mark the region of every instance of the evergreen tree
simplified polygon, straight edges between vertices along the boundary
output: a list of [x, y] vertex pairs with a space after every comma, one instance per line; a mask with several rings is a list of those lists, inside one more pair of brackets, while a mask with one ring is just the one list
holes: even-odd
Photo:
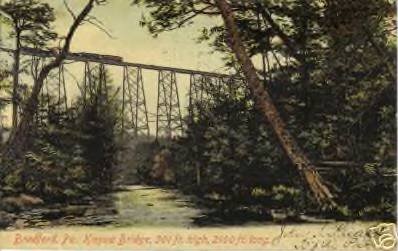
[[107, 2], [104, 0], [88, 0], [84, 7], [78, 15], [73, 14], [73, 22], [68, 31], [63, 44], [59, 51], [56, 55], [54, 60], [43, 66], [36, 79], [34, 79], [34, 83], [32, 91], [27, 99], [24, 109], [23, 115], [20, 122], [9, 138], [7, 143], [7, 147], [3, 150], [3, 156], [8, 159], [21, 158], [29, 144], [29, 133], [31, 125], [34, 120], [34, 116], [38, 108], [39, 102], [39, 95], [44, 84], [44, 81], [52, 70], [60, 66], [67, 56], [70, 50], [72, 40], [76, 31], [83, 22], [87, 20], [87, 17], [95, 5], [101, 5]]
[[45, 45], [50, 41], [55, 39], [57, 36], [55, 32], [53, 32], [51, 25], [55, 18], [53, 8], [46, 3], [41, 3], [36, 0], [14, 0], [12, 1], [8, 1], [0, 6], [0, 14], [5, 21], [11, 26], [12, 30], [10, 37], [14, 38], [15, 42], [13, 75], [13, 96], [12, 124], [12, 128], [15, 129], [18, 123], [18, 108], [20, 101], [19, 92], [18, 94], [19, 84], [20, 62], [21, 49], [24, 47], [41, 47]]

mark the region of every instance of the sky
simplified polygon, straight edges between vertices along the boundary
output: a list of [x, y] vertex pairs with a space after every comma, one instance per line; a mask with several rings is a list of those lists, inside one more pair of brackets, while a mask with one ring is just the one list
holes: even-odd
[[[125, 61], [165, 65], [171, 66], [214, 71], [218, 70], [222, 65], [219, 55], [211, 55], [209, 46], [203, 43], [198, 45], [195, 40], [201, 27], [205, 27], [213, 25], [218, 20], [207, 18], [196, 19], [195, 24], [186, 28], [162, 34], [156, 39], [151, 36], [147, 30], [139, 25], [142, 15], [145, 15], [149, 11], [143, 7], [132, 6], [130, 0], [112, 0], [105, 6], [100, 6], [95, 8], [92, 14], [102, 21], [115, 38], [110, 38], [105, 34], [92, 25], [88, 24], [81, 27], [76, 34], [72, 47], [72, 51], [86, 51], [123, 56]], [[62, 0], [45, 0], [53, 6], [56, 10], [57, 20], [55, 26], [59, 34], [65, 34], [72, 20], [69, 15], [65, 10]], [[85, 0], [68, 0], [71, 7], [76, 12], [84, 6]]]
[[[211, 48], [205, 43], [197, 43], [197, 38], [202, 27], [208, 27], [220, 22], [219, 18], [201, 17], [194, 19], [194, 24], [184, 28], [160, 34], [157, 38], [153, 38], [147, 30], [139, 25], [142, 16], [147, 14], [148, 10], [141, 6], [132, 6], [130, 0], [110, 0], [106, 6], [97, 6], [91, 14], [102, 21], [114, 38], [111, 38], [91, 24], [85, 24], [78, 29], [72, 42], [71, 52], [87, 52], [120, 56], [127, 62], [141, 63], [215, 72], [226, 73], [221, 58], [222, 54], [212, 53]], [[41, 0], [50, 4], [55, 10], [56, 15], [55, 30], [61, 36], [66, 34], [72, 21], [71, 17], [64, 7], [63, 0]], [[148, 106], [150, 113], [156, 113], [157, 72], [144, 71], [144, 84]], [[183, 109], [187, 104], [188, 76], [179, 75], [177, 79]], [[86, 0], [67, 0], [70, 7], [77, 14], [83, 7]], [[121, 69], [113, 68], [111, 72], [115, 87], [121, 85]], [[75, 65], [70, 70], [78, 79], [82, 73], [83, 65]], [[67, 85], [67, 91], [73, 95], [77, 93], [76, 87], [73, 83]], [[5, 45], [12, 46], [11, 41], [4, 40]], [[8, 29], [3, 26], [3, 39]]]

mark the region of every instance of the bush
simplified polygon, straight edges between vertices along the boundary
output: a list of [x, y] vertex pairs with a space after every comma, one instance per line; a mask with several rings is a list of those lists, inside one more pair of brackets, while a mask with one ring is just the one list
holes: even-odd
[[243, 205], [261, 205], [268, 208], [283, 209], [296, 214], [305, 213], [346, 218], [376, 218], [391, 219], [395, 217], [396, 192], [395, 167], [395, 130], [393, 110], [388, 103], [375, 108], [381, 111], [374, 116], [369, 116], [366, 123], [369, 129], [367, 137], [352, 135], [346, 138], [340, 136], [338, 132], [341, 122], [337, 116], [333, 117], [323, 114], [331, 120], [313, 120], [305, 128], [299, 118], [303, 114], [282, 114], [289, 117], [289, 129], [298, 136], [308, 154], [317, 160], [324, 158], [338, 159], [349, 156], [347, 141], [357, 141], [356, 147], [363, 152], [354, 159], [361, 166], [354, 168], [345, 168], [323, 174], [326, 183], [336, 195], [340, 207], [330, 212], [318, 207], [306, 185], [302, 180], [299, 173], [293, 168], [279, 146], [269, 127], [264, 124], [262, 115], [257, 112], [249, 95], [243, 92], [234, 95], [210, 91], [210, 98], [204, 103], [196, 103], [194, 120], [189, 121], [187, 133], [169, 146], [174, 157], [174, 165], [178, 187], [187, 192], [195, 192], [203, 198], [217, 199], [236, 207]]
[[107, 94], [110, 90], [106, 91], [97, 88], [84, 103], [80, 100], [74, 104], [68, 111], [62, 111], [58, 105], [53, 105], [48, 108], [48, 115], [42, 124], [35, 123], [32, 127], [30, 138], [32, 139], [28, 151], [22, 159], [13, 160], [8, 163], [1, 163], [4, 167], [1, 173], [2, 189], [9, 193], [25, 193], [35, 195], [42, 198], [48, 202], [70, 202], [86, 196], [110, 191], [112, 187], [114, 166], [118, 149], [115, 139], [118, 122], [116, 103], [108, 99]]

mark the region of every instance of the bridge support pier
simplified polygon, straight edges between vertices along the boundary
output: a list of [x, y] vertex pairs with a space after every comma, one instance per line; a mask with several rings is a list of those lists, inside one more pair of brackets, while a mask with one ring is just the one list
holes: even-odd
[[133, 129], [134, 137], [141, 136], [149, 136], [150, 132], [149, 125], [148, 114], [144, 86], [142, 74], [142, 69], [138, 67], [129, 67], [125, 66], [123, 71], [122, 108], [122, 134], [126, 128], [126, 122], [128, 122], [129, 127], [126, 129]]
[[189, 122], [193, 122], [197, 117], [201, 115], [202, 112], [200, 107], [202, 107], [203, 103], [210, 104], [214, 102], [215, 98], [219, 98], [221, 93], [226, 91], [224, 90], [226, 86], [223, 79], [219, 77], [208, 76], [200, 74], [192, 74], [190, 77], [189, 102]]
[[[67, 96], [65, 76], [65, 69], [62, 63], [58, 68], [57, 72], [45, 79], [44, 85], [41, 91], [40, 95], [39, 108], [36, 112], [36, 120], [37, 124], [41, 126], [48, 122], [52, 119], [57, 120], [64, 118], [68, 108], [67, 100]], [[32, 56], [30, 64], [30, 71], [33, 81], [36, 81], [39, 73], [45, 62], [45, 59], [40, 57]]]
[[166, 71], [160, 70], [158, 73], [158, 91], [157, 104], [156, 127], [156, 136], [157, 140], [160, 137], [171, 138], [176, 135], [183, 132], [183, 125], [180, 106], [179, 94], [176, 79], [176, 73], [173, 71]]

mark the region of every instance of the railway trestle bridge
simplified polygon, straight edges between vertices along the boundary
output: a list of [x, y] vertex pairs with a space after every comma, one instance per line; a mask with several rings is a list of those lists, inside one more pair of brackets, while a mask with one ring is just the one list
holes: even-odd
[[[106, 71], [108, 66], [116, 66], [122, 68], [121, 82], [117, 86], [121, 92], [121, 132], [129, 132], [133, 136], [150, 136], [150, 115], [147, 108], [147, 99], [145, 93], [143, 71], [157, 71], [157, 88], [156, 92], [157, 98], [155, 120], [151, 121], [156, 123], [155, 132], [156, 137], [170, 138], [183, 132], [186, 120], [193, 120], [199, 113], [197, 105], [203, 102], [209, 102], [212, 97], [208, 91], [235, 91], [243, 83], [241, 78], [231, 75], [171, 67], [125, 62], [122, 57], [81, 52], [83, 53], [69, 53], [57, 70], [53, 70], [53, 79], [46, 81], [42, 89], [41, 97], [45, 97], [50, 95], [55, 95], [55, 105], [64, 110], [68, 109], [68, 95], [65, 77], [65, 65], [75, 62], [80, 62], [84, 67], [84, 74], [82, 82], [78, 87], [83, 101], [89, 97], [93, 89], [98, 88], [106, 90], [108, 79]], [[28, 62], [32, 79], [36, 78], [45, 61], [57, 56], [57, 51], [44, 50], [25, 47], [21, 49], [21, 55], [29, 57]], [[177, 80], [177, 74], [189, 75], [188, 112], [185, 120], [182, 116], [179, 87]], [[0, 51], [13, 54], [15, 50], [1, 47]], [[42, 103], [44, 99], [48, 104], [40, 104], [40, 107], [49, 107], [50, 98], [42, 98]]]

